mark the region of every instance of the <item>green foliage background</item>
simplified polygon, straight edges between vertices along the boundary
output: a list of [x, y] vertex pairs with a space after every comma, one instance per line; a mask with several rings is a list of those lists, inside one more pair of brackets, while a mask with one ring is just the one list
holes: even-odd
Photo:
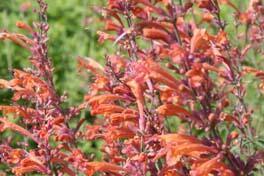
[[[98, 21], [99, 19], [93, 10], [95, 6], [101, 4], [103, 1], [77, 0], [47, 0], [48, 5], [49, 3], [48, 15], [50, 27], [49, 36], [49, 55], [53, 63], [55, 74], [56, 87], [61, 95], [65, 90], [70, 98], [68, 102], [70, 104], [75, 104], [82, 100], [85, 89], [84, 81], [78, 74], [76, 64], [76, 56], [89, 56], [101, 61], [104, 57], [105, 47], [97, 45], [97, 39], [96, 32], [99, 26]], [[11, 32], [24, 32], [18, 29], [17, 29], [15, 25], [18, 20], [26, 22], [30, 24], [37, 20], [37, 15], [33, 12], [37, 5], [35, 1], [31, 0], [0, 0], [0, 30], [7, 30]], [[20, 68], [30, 66], [27, 59], [28, 53], [19, 47], [8, 41], [4, 42], [0, 42], [0, 56], [1, 60], [0, 65], [0, 79], [6, 79], [11, 78], [12, 74], [11, 73], [12, 68]], [[20, 10], [21, 4], [27, 2], [32, 3], [32, 8], [31, 8], [24, 12]], [[6, 101], [9, 96], [6, 92], [1, 92], [1, 102]]]
[[[96, 7], [103, 4], [106, 0], [46, 0], [49, 5], [48, 14], [50, 27], [49, 36], [49, 55], [53, 63], [55, 75], [56, 90], [62, 95], [66, 90], [69, 98], [67, 104], [72, 105], [77, 104], [82, 101], [86, 88], [87, 79], [79, 75], [77, 69], [76, 56], [89, 56], [103, 63], [104, 56], [114, 50], [113, 44], [98, 45], [96, 31], [102, 29], [103, 25], [100, 21], [100, 15], [95, 12]], [[37, 4], [35, 0], [0, 0], [0, 31], [5, 30], [12, 32], [23, 32], [14, 26], [18, 20], [32, 24], [32, 22], [37, 20], [37, 15], [33, 11]], [[28, 59], [28, 52], [8, 41], [0, 42], [0, 79], [11, 79], [12, 75], [10, 71], [14, 68], [24, 68], [29, 66]], [[247, 104], [254, 108], [255, 113], [253, 117], [253, 124], [256, 129], [259, 139], [255, 141], [258, 148], [264, 148], [264, 139], [263, 141], [264, 131], [263, 129], [264, 121], [263, 117], [264, 113], [264, 99], [262, 94], [257, 90], [258, 82], [250, 77], [244, 81], [248, 83], [249, 87], [246, 97]], [[244, 46], [244, 43], [238, 43], [234, 33], [237, 31], [243, 33], [245, 28], [236, 29], [233, 20], [231, 9], [223, 5], [221, 17], [227, 21], [227, 30], [232, 43], [239, 47]], [[246, 64], [254, 66], [260, 69], [264, 68], [263, 56], [258, 53], [249, 52], [246, 60]], [[10, 91], [0, 90], [0, 104], [5, 104], [9, 103], [9, 99], [11, 94]], [[246, 9], [249, 0], [232, 0], [242, 11]], [[97, 143], [83, 143], [83, 147], [89, 152], [95, 152]], [[32, 3], [32, 7], [26, 11], [20, 11], [21, 4], [26, 2]], [[176, 119], [168, 121], [175, 131], [179, 123]], [[228, 132], [223, 129], [225, 135]]]

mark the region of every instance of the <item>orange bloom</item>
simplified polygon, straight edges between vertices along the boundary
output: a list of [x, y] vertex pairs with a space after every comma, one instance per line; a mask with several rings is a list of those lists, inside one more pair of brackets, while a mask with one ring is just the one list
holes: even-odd
[[9, 122], [7, 118], [0, 118], [0, 122], [3, 124], [0, 124], [0, 132], [5, 130], [8, 129], [15, 131], [21, 134], [30, 138], [36, 142], [37, 144], [38, 142], [38, 141], [32, 134], [32, 133], [23, 128], [18, 125], [14, 124], [16, 123]]
[[34, 32], [32, 28], [32, 27], [25, 23], [21, 21], [17, 21], [16, 24], [17, 27], [25, 30], [29, 32], [29, 33], [33, 33]]
[[161, 40], [165, 42], [166, 43], [170, 43], [171, 40], [171, 36], [166, 32], [162, 30], [154, 28], [144, 28], [143, 31], [143, 36], [147, 38], [149, 38], [155, 40]]
[[214, 158], [205, 162], [196, 168], [191, 171], [191, 176], [204, 176], [209, 174], [213, 171], [218, 171], [224, 176], [234, 176], [234, 173], [225, 166], [225, 164], [221, 163], [221, 160], [218, 156]]
[[166, 161], [169, 166], [175, 165], [179, 160], [179, 158], [183, 156], [187, 156], [197, 160], [201, 159], [204, 160], [201, 157], [202, 154], [216, 153], [217, 151], [217, 150], [211, 147], [206, 146], [202, 144], [189, 143], [185, 143], [185, 144], [169, 147], [168, 146], [168, 151], [166, 154]]
[[195, 29], [194, 31], [193, 38], [192, 36], [190, 47], [191, 47], [190, 50], [192, 53], [199, 51], [204, 51], [208, 49], [209, 47], [209, 41], [212, 40], [212, 37], [210, 36], [209, 35], [206, 31], [206, 29]]
[[93, 176], [95, 172], [99, 172], [98, 171], [102, 172], [106, 172], [111, 173], [117, 175], [122, 175], [119, 173], [125, 170], [122, 167], [112, 164], [104, 162], [90, 162], [88, 163], [87, 164], [86, 176]]
[[94, 110], [92, 107], [91, 113], [92, 115], [96, 115], [100, 114], [105, 115], [113, 113], [120, 113], [124, 111], [124, 108], [120, 106], [109, 104], [100, 104], [99, 106], [94, 108]]
[[30, 48], [33, 43], [33, 41], [27, 37], [23, 35], [14, 33], [3, 32], [1, 33], [0, 34], [0, 40], [5, 40], [7, 39], [12, 41], [18, 45], [28, 50], [30, 50]]
[[94, 107], [96, 107], [101, 104], [108, 104], [108, 103], [110, 104], [114, 102], [114, 101], [121, 100], [125, 100], [125, 98], [121, 96], [112, 94], [105, 94], [103, 95], [95, 96], [88, 99], [88, 104]]
[[168, 104], [164, 104], [166, 105], [163, 105], [157, 108], [156, 110], [160, 115], [165, 116], [175, 116], [175, 115], [180, 117], [181, 118], [185, 118], [185, 116], [191, 116], [191, 113], [185, 109], [178, 105]]
[[43, 174], [47, 174], [47, 170], [46, 168], [41, 161], [40, 161], [35, 157], [30, 157], [23, 159], [19, 164], [19, 166], [13, 168], [12, 170], [15, 174], [19, 176], [22, 175], [26, 174], [27, 173], [34, 172], [38, 172]]
[[89, 58], [86, 58], [78, 57], [78, 60], [79, 66], [85, 68], [95, 74], [97, 74], [102, 75], [104, 71], [104, 68], [97, 62], [93, 59]]
[[147, 66], [146, 68], [148, 72], [149, 77], [153, 79], [158, 82], [162, 83], [174, 89], [178, 89], [180, 84], [178, 80], [174, 79], [176, 78], [174, 77], [165, 70], [158, 64], [156, 63], [151, 59], [148, 59], [144, 62], [142, 63], [146, 66]]
[[139, 126], [141, 131], [143, 131], [145, 123], [144, 114], [144, 92], [143, 88], [140, 83], [139, 84], [136, 80], [132, 80], [127, 83], [127, 84], [131, 89], [131, 90], [136, 98], [137, 100], [137, 104], [139, 112], [140, 117], [139, 120]]

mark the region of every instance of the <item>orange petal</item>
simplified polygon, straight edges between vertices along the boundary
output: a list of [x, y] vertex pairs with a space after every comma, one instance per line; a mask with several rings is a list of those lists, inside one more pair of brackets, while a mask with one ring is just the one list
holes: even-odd
[[0, 131], [5, 131], [3, 130], [9, 129], [17, 132], [32, 139], [33, 140], [37, 143], [38, 143], [38, 141], [32, 134], [32, 133], [23, 128], [16, 124], [11, 122], [9, 122], [7, 118], [0, 118], [0, 122], [2, 122], [2, 125], [0, 125]]
[[28, 49], [26, 50], [30, 50], [31, 44], [32, 46], [33, 41], [27, 37], [23, 35], [19, 34], [4, 32], [2, 33], [0, 33], [0, 40], [4, 40], [8, 39], [12, 41], [18, 45], [20, 45], [22, 47]]
[[31, 33], [33, 33], [34, 32], [32, 28], [32, 27], [25, 23], [21, 21], [17, 21], [16, 24], [17, 27], [25, 30]]
[[121, 167], [110, 163], [102, 162], [89, 162], [88, 164], [87, 162], [88, 169], [87, 167], [86, 176], [93, 176], [94, 173], [98, 171], [102, 172], [106, 172], [118, 175], [122, 175], [119, 173], [125, 170]]
[[206, 29], [195, 29], [194, 32], [193, 36], [191, 40], [191, 44], [190, 44], [191, 46], [190, 51], [193, 53], [199, 50], [205, 50], [209, 48], [209, 41], [211, 40], [211, 36], [209, 36], [209, 35], [206, 31]]
[[184, 135], [183, 134], [171, 133], [172, 134], [167, 134], [158, 136], [158, 138], [160, 138], [164, 143], [165, 141], [165, 145], [173, 143], [174, 144], [181, 145], [179, 144], [188, 143], [202, 143], [199, 140], [192, 136]]
[[170, 35], [166, 32], [162, 30], [154, 28], [144, 28], [143, 31], [143, 36], [147, 38], [149, 38], [155, 40], [161, 40], [167, 43], [168, 43], [172, 40], [171, 39]]
[[223, 172], [227, 176], [234, 176], [234, 173], [225, 166], [221, 161], [220, 157], [216, 157], [202, 164], [196, 168], [192, 170], [190, 175], [193, 176], [204, 176], [209, 174], [214, 170], [218, 171], [220, 174], [221, 176]]
[[47, 174], [47, 170], [45, 166], [38, 160], [34, 157], [32, 158], [26, 158], [21, 161], [19, 166], [13, 168], [12, 171], [13, 172], [17, 175], [23, 175], [27, 173], [33, 172], [37, 172], [45, 174]]
[[165, 70], [158, 64], [156, 63], [151, 59], [147, 59], [145, 63], [144, 64], [149, 73], [149, 76], [153, 79], [170, 87], [175, 89], [179, 89], [178, 88], [180, 84], [178, 80], [177, 80], [170, 74]]
[[160, 115], [167, 116], [172, 116], [176, 115], [177, 116], [182, 117], [182, 115], [187, 116], [191, 116], [191, 113], [185, 109], [178, 105], [168, 104], [164, 104], [166, 105], [163, 105], [157, 108], [156, 110]]
[[103, 95], [95, 96], [91, 98], [89, 98], [88, 103], [88, 104], [93, 105], [105, 104], [116, 101], [117, 100], [125, 100], [125, 98], [121, 96], [112, 94], [105, 94]]
[[114, 113], [120, 113], [124, 111], [124, 108], [120, 106], [109, 104], [100, 104], [99, 106], [92, 110], [91, 114], [94, 115], [101, 114], [105, 115], [103, 114]]
[[78, 61], [79, 65], [80, 66], [87, 69], [88, 70], [95, 74], [103, 75], [104, 69], [100, 64], [93, 59], [89, 58], [86, 58], [78, 57]]
[[145, 124], [144, 113], [144, 91], [142, 85], [135, 80], [130, 80], [132, 81], [127, 82], [127, 84], [131, 89], [131, 90], [136, 98], [140, 117], [139, 120], [139, 126], [141, 131], [145, 130], [144, 129]]

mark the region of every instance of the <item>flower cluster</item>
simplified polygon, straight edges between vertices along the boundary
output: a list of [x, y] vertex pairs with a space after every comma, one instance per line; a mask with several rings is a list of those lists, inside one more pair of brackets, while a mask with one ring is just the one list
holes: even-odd
[[[251, 123], [253, 111], [245, 101], [247, 86], [243, 79], [251, 73], [260, 80], [260, 90], [264, 92], [264, 72], [247, 64], [247, 53], [251, 50], [263, 53], [264, 29], [264, 4], [259, 0], [250, 0], [247, 10], [242, 11], [229, 0], [195, 0], [186, 2], [169, 0], [108, 0], [106, 7], [100, 9], [104, 16], [105, 30], [98, 31], [99, 43], [110, 42], [117, 48], [116, 53], [106, 55], [104, 67], [91, 58], [78, 57], [79, 67], [92, 73], [92, 79], [83, 103], [76, 107], [66, 108], [62, 105], [66, 97], [57, 95], [53, 82], [52, 65], [48, 57], [47, 36], [48, 28], [46, 11], [48, 5], [42, 0], [38, 0], [40, 21], [34, 27], [18, 21], [17, 26], [27, 32], [28, 36], [7, 32], [0, 33], [0, 40], [9, 39], [31, 52], [30, 60], [33, 68], [23, 70], [14, 70], [14, 78], [10, 80], [0, 80], [0, 87], [13, 90], [12, 104], [0, 106], [3, 115], [0, 119], [0, 130], [4, 131], [8, 129], [18, 133], [37, 144], [36, 147], [31, 148], [22, 143], [20, 148], [11, 148], [12, 138], [0, 141], [0, 161], [11, 167], [14, 174], [21, 175], [31, 172], [37, 172], [48, 175], [75, 175], [81, 173], [91, 176], [97, 172], [115, 175], [127, 175], [142, 176], [146, 175], [175, 176], [205, 176], [209, 175], [238, 176], [252, 174], [258, 164], [263, 162], [264, 152], [257, 147], [241, 144], [246, 141], [250, 144], [254, 143], [256, 133]], [[226, 29], [228, 25], [221, 17], [222, 5], [233, 11], [236, 28], [246, 27], [245, 35], [237, 33], [237, 39], [243, 41], [242, 47], [232, 43]], [[78, 145], [79, 140], [93, 141], [100, 140], [105, 141], [100, 149], [103, 154], [103, 161], [94, 161], [92, 156], [87, 156]], [[89, 107], [91, 116], [97, 116], [98, 120], [91, 124], [86, 124], [85, 119], [80, 119], [76, 125], [69, 124], [70, 120]], [[176, 132], [171, 129], [170, 118], [177, 118], [181, 124]], [[15, 122], [8, 114], [13, 114], [12, 118], [20, 118]], [[224, 128], [228, 134], [221, 134]]]

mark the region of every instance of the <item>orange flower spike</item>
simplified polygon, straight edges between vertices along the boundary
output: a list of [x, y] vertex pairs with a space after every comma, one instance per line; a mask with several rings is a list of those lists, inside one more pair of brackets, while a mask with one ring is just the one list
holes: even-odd
[[79, 67], [81, 67], [85, 68], [90, 71], [94, 74], [96, 74], [103, 75], [104, 71], [104, 68], [97, 62], [93, 59], [89, 58], [85, 58], [79, 57], [77, 58], [78, 60]]
[[135, 133], [126, 127], [116, 128], [115, 127], [110, 129], [109, 128], [109, 133], [105, 136], [106, 140], [110, 140], [109, 139], [113, 141], [113, 140], [122, 139], [133, 138], [135, 135]]
[[196, 157], [198, 155], [196, 154], [193, 155], [192, 153], [200, 153], [198, 154], [207, 153], [217, 153], [217, 150], [211, 147], [201, 144], [194, 144], [190, 143], [187, 143], [180, 145], [172, 148], [171, 150], [173, 151], [173, 155], [178, 156], [187, 155], [192, 157]]
[[167, 134], [158, 136], [158, 138], [162, 140], [165, 143], [164, 146], [170, 144], [175, 144], [179, 145], [185, 143], [200, 143], [202, 142], [195, 138], [196, 137], [181, 134], [171, 133], [172, 134]]
[[178, 163], [180, 157], [185, 156], [187, 156], [195, 160], [200, 160], [204, 159], [200, 156], [203, 154], [210, 154], [218, 152], [214, 149], [210, 147], [206, 146], [202, 144], [187, 144], [189, 143], [181, 145], [169, 147], [168, 151], [166, 154], [166, 164], [170, 166], [172, 166]]
[[69, 167], [63, 166], [62, 166], [60, 170], [61, 172], [70, 176], [76, 176], [75, 172], [71, 169]]
[[10, 84], [10, 82], [6, 80], [2, 79], [0, 79], [0, 88], [6, 88], [11, 89], [12, 87]]
[[127, 108], [121, 113], [126, 114], [131, 114], [139, 116], [138, 115], [138, 111], [133, 109]]
[[178, 80], [177, 80], [170, 74], [165, 70], [158, 64], [152, 61], [154, 60], [151, 59], [147, 59], [146, 63], [143, 63], [149, 67], [145, 68], [147, 69], [149, 73], [149, 77], [150, 77], [155, 80], [161, 83], [165, 84], [170, 87], [174, 89], [178, 89], [178, 88], [180, 84]]
[[32, 27], [25, 23], [21, 21], [17, 21], [16, 24], [17, 27], [29, 32], [29, 33], [33, 33], [34, 31], [32, 28]]
[[105, 115], [111, 113], [109, 114], [114, 113], [120, 113], [124, 111], [124, 108], [120, 106], [109, 104], [101, 104], [90, 112], [92, 113], [90, 114], [95, 115], [101, 114]]
[[32, 40], [31, 40], [28, 38], [24, 36], [19, 34], [14, 34], [5, 32], [1, 32], [3, 33], [0, 33], [0, 40], [4, 40], [8, 39], [12, 41], [18, 45], [28, 50], [30, 50], [30, 45], [28, 44], [32, 44]]
[[202, 66], [204, 69], [213, 71], [218, 73], [221, 71], [219, 69], [207, 63], [203, 63]]
[[20, 167], [14, 167], [12, 170], [13, 174], [14, 172], [16, 176], [21, 176], [27, 173], [35, 172], [39, 172], [44, 174], [45, 172], [37, 166], [35, 165], [28, 165], [30, 166]]
[[128, 81], [127, 84], [131, 89], [132, 92], [136, 98], [139, 114], [140, 118], [139, 119], [139, 127], [142, 132], [144, 131], [145, 122], [144, 115], [144, 90], [141, 84], [137, 81], [133, 79], [133, 80]]
[[155, 110], [159, 113], [157, 114], [159, 114], [163, 116], [173, 116], [175, 115], [180, 117], [183, 118], [182, 115], [187, 116], [191, 116], [192, 114], [190, 112], [178, 105], [168, 104], [164, 104], [166, 105], [162, 105]]
[[122, 167], [112, 164], [104, 162], [90, 162], [88, 163], [87, 164], [86, 176], [93, 176], [95, 172], [99, 172], [98, 171], [102, 172], [106, 172], [111, 173], [117, 175], [122, 175], [119, 173], [125, 170]]
[[39, 161], [35, 159], [37, 158], [32, 158], [28, 157], [30, 158], [26, 158], [21, 161], [19, 166], [13, 168], [12, 171], [13, 172], [17, 175], [20, 176], [20, 175], [24, 175], [26, 173], [34, 172], [38, 172], [43, 174], [47, 174], [47, 170], [46, 167]]
[[105, 30], [111, 31], [115, 31], [118, 32], [122, 30], [122, 26], [120, 26], [116, 24], [111, 20], [107, 20], [105, 23]]
[[94, 96], [98, 94], [99, 91], [108, 91], [109, 89], [109, 87], [108, 86], [110, 81], [109, 80], [107, 77], [99, 75], [96, 75], [94, 83], [92, 83], [90, 87], [91, 87], [91, 91], [90, 95]]
[[0, 122], [2, 122], [2, 124], [0, 124], [0, 132], [5, 130], [8, 129], [15, 131], [21, 134], [30, 138], [36, 142], [37, 144], [38, 142], [38, 141], [32, 134], [32, 133], [23, 128], [18, 125], [14, 124], [16, 123], [9, 122], [7, 118], [0, 118]]
[[191, 46], [190, 51], [193, 53], [199, 50], [205, 50], [209, 48], [209, 41], [212, 40], [212, 37], [210, 36], [209, 35], [206, 31], [206, 29], [195, 29], [194, 32], [194, 34], [191, 40], [191, 44], [190, 44]]
[[121, 96], [112, 94], [103, 94], [105, 95], [101, 95], [93, 97], [88, 100], [88, 104], [92, 105], [95, 106], [93, 105], [105, 104], [116, 101], [117, 100], [125, 100], [125, 98]]
[[202, 16], [202, 21], [207, 22], [209, 23], [213, 21], [214, 17], [215, 16], [210, 13], [203, 13]]
[[171, 40], [171, 36], [166, 32], [162, 30], [154, 28], [144, 28], [143, 31], [143, 36], [147, 38], [149, 38], [155, 40], [161, 40], [165, 42], [166, 43], [170, 43]]
[[234, 176], [234, 173], [230, 170], [222, 163], [221, 162], [221, 158], [220, 156], [216, 156], [216, 157], [212, 159], [205, 162], [196, 168], [192, 170], [190, 175], [193, 176], [204, 176], [209, 174], [214, 170], [221, 171], [222, 174], [223, 172], [223, 170], [226, 175], [227, 176]]
[[133, 122], [137, 122], [138, 120], [138, 116], [136, 115], [130, 114], [116, 113], [117, 114], [113, 114], [109, 117], [112, 125], [120, 125], [120, 123], [127, 121]]
[[19, 107], [17, 106], [0, 106], [0, 111], [4, 112], [3, 113], [3, 115], [9, 115], [7, 114], [12, 113], [16, 116], [14, 117], [18, 116], [16, 115], [21, 116], [27, 118], [29, 118], [28, 114]]
[[13, 164], [17, 164], [21, 159], [22, 158], [26, 155], [26, 152], [24, 150], [20, 149], [14, 149], [9, 152], [8, 153], [9, 157], [8, 158], [9, 161], [8, 162]]
[[132, 11], [133, 15], [139, 18], [144, 19], [146, 20], [148, 17], [148, 13], [145, 11], [146, 10], [140, 7], [136, 7], [132, 9]]
[[116, 40], [115, 36], [109, 34], [101, 31], [98, 31], [97, 33], [99, 36], [98, 42], [101, 44], [103, 44], [106, 40], [115, 41]]

